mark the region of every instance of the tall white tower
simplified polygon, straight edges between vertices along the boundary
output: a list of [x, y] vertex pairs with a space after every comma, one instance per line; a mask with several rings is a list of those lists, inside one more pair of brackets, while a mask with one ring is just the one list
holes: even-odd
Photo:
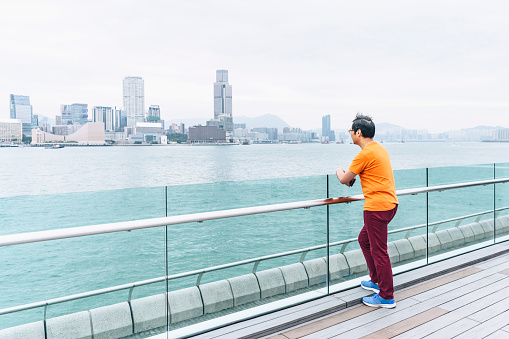
[[228, 70], [216, 70], [216, 81], [214, 84], [214, 119], [220, 120], [226, 132], [233, 133], [232, 105], [232, 86], [228, 82]]
[[123, 99], [124, 109], [127, 115], [127, 127], [135, 127], [137, 122], [144, 122], [145, 118], [144, 105], [144, 80], [140, 77], [125, 77], [123, 81]]

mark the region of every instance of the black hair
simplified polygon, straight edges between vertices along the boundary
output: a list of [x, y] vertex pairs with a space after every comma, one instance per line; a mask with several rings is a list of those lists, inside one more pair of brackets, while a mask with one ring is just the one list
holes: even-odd
[[371, 117], [360, 113], [357, 113], [357, 114], [352, 124], [352, 130], [355, 132], [360, 129], [363, 137], [366, 138], [373, 138], [375, 134], [375, 125]]

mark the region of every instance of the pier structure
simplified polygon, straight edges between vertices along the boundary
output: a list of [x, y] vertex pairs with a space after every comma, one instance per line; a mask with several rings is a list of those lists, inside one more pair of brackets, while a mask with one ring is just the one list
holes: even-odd
[[[342, 333], [358, 337], [368, 335], [383, 337], [388, 333], [393, 336], [422, 331], [431, 335], [434, 324], [443, 316], [454, 313], [457, 321], [468, 325], [450, 328], [442, 323], [445, 333], [456, 333], [468, 327], [473, 333], [504, 334], [503, 311], [497, 315], [497, 325], [493, 328], [491, 318], [475, 315], [477, 311], [459, 316], [455, 311], [484, 296], [503, 288], [509, 267], [505, 264], [509, 251], [509, 207], [497, 207], [494, 202], [493, 209], [433, 222], [391, 230], [389, 235], [400, 234], [399, 239], [388, 242], [389, 255], [395, 271], [396, 298], [398, 305], [396, 310], [376, 310], [359, 305], [361, 298], [367, 295], [357, 284], [368, 273], [361, 250], [354, 247], [356, 239], [346, 239], [314, 246], [151, 279], [18, 306], [0, 309], [0, 317], [32, 309], [44, 308], [44, 319], [0, 330], [0, 337], [5, 338], [146, 338], [186, 337], [195, 336], [199, 338], [260, 337], [273, 335], [278, 339], [302, 337], [317, 338], [333, 337]], [[0, 247], [141, 229], [301, 209], [330, 206], [363, 200], [362, 194], [344, 197], [312, 200], [140, 220], [0, 236]], [[50, 318], [46, 317], [46, 309], [50, 306], [101, 295], [118, 291], [128, 291], [127, 301]], [[399, 190], [397, 196], [410, 196], [479, 187], [491, 187], [507, 191], [508, 178], [495, 179]], [[190, 277], [195, 279], [194, 286], [133, 299], [133, 291], [140, 287]], [[243, 265], [252, 265], [251, 273], [205, 283], [200, 282], [205, 275]], [[268, 269], [258, 269], [264, 261], [291, 256], [299, 258], [295, 263]], [[469, 284], [484, 292], [472, 295], [472, 288], [460, 288]], [[326, 257], [313, 257], [312, 252], [326, 250]], [[464, 302], [454, 301], [463, 296]], [[490, 333], [486, 328], [497, 329]], [[463, 290], [459, 294], [453, 290]]]

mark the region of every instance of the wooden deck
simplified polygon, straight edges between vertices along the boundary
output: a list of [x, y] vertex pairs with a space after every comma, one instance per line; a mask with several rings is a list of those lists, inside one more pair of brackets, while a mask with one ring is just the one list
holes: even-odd
[[397, 308], [393, 309], [372, 308], [361, 304], [361, 297], [373, 294], [359, 287], [312, 301], [287, 309], [225, 327], [193, 337], [197, 339], [212, 338], [260, 338], [283, 339], [306, 338], [430, 338], [509, 338], [509, 302], [507, 298], [509, 294], [509, 242], [505, 242], [436, 263], [395, 276], [395, 281]]

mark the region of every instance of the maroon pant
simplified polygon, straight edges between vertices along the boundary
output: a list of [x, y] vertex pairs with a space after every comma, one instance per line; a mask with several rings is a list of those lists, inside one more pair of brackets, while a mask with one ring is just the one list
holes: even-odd
[[388, 225], [395, 215], [398, 205], [394, 209], [387, 211], [370, 211], [364, 210], [364, 226], [360, 232], [358, 240], [366, 261], [369, 271], [371, 281], [379, 284], [380, 291], [379, 296], [385, 299], [394, 299], [393, 277], [391, 264], [387, 250]]

